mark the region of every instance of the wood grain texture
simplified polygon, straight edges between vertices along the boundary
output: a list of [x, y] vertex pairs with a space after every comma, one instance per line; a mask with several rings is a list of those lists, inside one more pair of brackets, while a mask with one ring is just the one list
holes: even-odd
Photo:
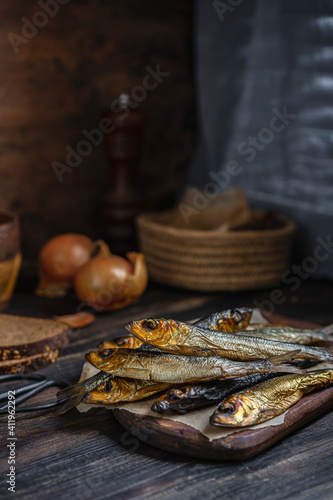
[[[332, 464], [333, 458], [333, 414], [329, 413], [313, 421], [256, 457], [240, 463], [222, 463], [185, 457], [157, 449], [136, 439], [118, 423], [109, 410], [97, 409], [81, 415], [75, 410], [57, 419], [48, 413], [36, 416], [17, 415], [16, 427], [17, 437], [17, 495], [24, 500], [48, 499], [59, 498], [64, 499], [97, 500], [114, 499], [181, 500], [230, 498], [234, 500], [331, 500], [333, 488]], [[205, 315], [219, 309], [240, 306], [252, 306], [254, 301], [260, 302], [269, 299], [270, 290], [232, 294], [197, 294], [171, 289], [150, 287], [139, 302], [122, 311], [100, 315], [92, 325], [74, 333], [71, 343], [66, 346], [56, 363], [42, 371], [50, 377], [60, 378], [73, 382], [77, 381], [83, 365], [83, 354], [103, 340], [126, 333], [122, 326], [126, 321], [156, 315], [185, 320]], [[305, 281], [296, 293], [286, 287], [282, 288], [286, 301], [275, 310], [279, 314], [325, 325], [333, 322], [333, 311], [331, 305], [333, 285], [327, 282], [315, 282]], [[52, 301], [23, 294], [15, 296], [9, 313], [45, 317], [73, 313], [79, 305], [74, 297]], [[0, 497], [6, 498], [7, 453], [4, 444], [7, 433], [7, 419], [0, 416], [1, 450], [0, 475]], [[37, 399], [43, 402], [54, 398], [56, 390], [51, 388]]]
[[143, 441], [164, 450], [187, 456], [223, 461], [240, 461], [249, 459], [261, 453], [266, 449], [289, 434], [322, 414], [327, 412], [333, 408], [333, 387], [307, 396], [289, 410], [286, 415], [283, 424], [271, 426], [254, 430], [248, 429], [220, 439], [210, 440], [196, 429], [183, 423], [172, 420], [149, 416], [145, 416], [122, 409], [113, 410], [114, 415], [124, 428]]
[[22, 225], [24, 265], [23, 273], [34, 273], [33, 263], [42, 244], [51, 237], [62, 232], [80, 232], [97, 239], [96, 228], [99, 200], [103, 194], [108, 174], [103, 145], [96, 147], [72, 172], [63, 174], [63, 182], [59, 182], [51, 166], [54, 161], [65, 163], [68, 145], [76, 150], [79, 141], [86, 139], [82, 131], [98, 128], [102, 113], [121, 92], [130, 91], [141, 84], [149, 66], [154, 69], [159, 65], [161, 70], [170, 74], [139, 103], [146, 115], [147, 120], [140, 171], [140, 186], [151, 210], [171, 202], [182, 181], [192, 145], [194, 109], [191, 58], [192, 2], [171, 0], [166, 2], [127, 0], [72, 0], [59, 7], [58, 13], [24, 43], [19, 44], [15, 52], [8, 37], [10, 33], [20, 37], [26, 23], [22, 18], [32, 21], [41, 8], [37, 0], [13, 0], [0, 6], [1, 21], [0, 34], [0, 108], [2, 120], [0, 128], [0, 207], [20, 212]]

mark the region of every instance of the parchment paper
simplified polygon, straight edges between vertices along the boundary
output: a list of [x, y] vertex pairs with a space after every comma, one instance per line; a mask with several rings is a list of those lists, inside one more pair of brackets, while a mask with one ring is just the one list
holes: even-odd
[[[194, 428], [211, 440], [222, 438], [235, 433], [250, 429], [256, 429], [280, 425], [284, 422], [286, 412], [279, 416], [266, 422], [256, 425], [243, 428], [234, 429], [225, 427], [217, 427], [209, 424], [209, 418], [212, 414], [218, 405], [212, 405], [208, 407], [190, 412], [184, 415], [172, 415], [162, 416], [150, 410], [153, 402], [158, 396], [153, 396], [137, 402], [121, 403], [110, 405], [89, 405], [81, 403], [76, 407], [81, 413], [89, 411], [91, 408], [102, 407], [113, 410], [114, 408], [125, 409], [131, 412], [156, 418], [164, 418], [180, 422], [190, 426]], [[87, 362], [84, 365], [80, 380], [81, 381], [94, 375], [99, 371]], [[259, 310], [255, 309], [251, 319], [251, 323], [268, 323]], [[329, 368], [333, 368], [333, 363], [320, 363], [313, 368], [317, 370]]]

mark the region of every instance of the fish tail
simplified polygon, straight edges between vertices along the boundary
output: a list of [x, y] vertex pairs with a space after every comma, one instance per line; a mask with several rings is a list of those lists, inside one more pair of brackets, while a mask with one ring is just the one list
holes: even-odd
[[58, 391], [56, 395], [58, 399], [66, 400], [55, 413], [56, 416], [60, 415], [68, 411], [80, 403], [87, 392], [97, 386], [101, 381], [101, 376], [100, 372], [95, 375], [78, 383], [71, 386]]
[[301, 374], [305, 374], [308, 372], [307, 371], [297, 367], [289, 364], [285, 364], [279, 365], [274, 364], [273, 366], [272, 364], [272, 371], [276, 372], [289, 373]]
[[284, 363], [290, 363], [294, 361], [297, 356], [301, 351], [300, 349], [280, 355], [268, 358], [268, 362], [276, 372], [294, 373], [298, 373], [302, 374], [307, 372], [306, 371], [298, 367], [289, 364], [285, 365]]
[[56, 395], [58, 399], [67, 399], [71, 398], [76, 395], [83, 394], [86, 392], [86, 386], [87, 380], [82, 381], [76, 384], [66, 388], [59, 391], [58, 391]]
[[59, 416], [65, 413], [78, 405], [86, 394], [86, 380], [78, 383], [72, 386], [59, 391], [56, 395], [58, 399], [66, 400], [54, 413], [55, 416]]
[[54, 416], [59, 416], [63, 414], [80, 404], [83, 398], [86, 393], [83, 390], [83, 393], [73, 396], [66, 401], [54, 412]]

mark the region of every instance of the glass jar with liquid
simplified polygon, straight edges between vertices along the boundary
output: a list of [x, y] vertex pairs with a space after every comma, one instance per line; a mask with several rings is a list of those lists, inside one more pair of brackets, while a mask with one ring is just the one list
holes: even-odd
[[8, 307], [15, 287], [21, 263], [20, 236], [18, 216], [8, 211], [0, 210], [0, 311]]

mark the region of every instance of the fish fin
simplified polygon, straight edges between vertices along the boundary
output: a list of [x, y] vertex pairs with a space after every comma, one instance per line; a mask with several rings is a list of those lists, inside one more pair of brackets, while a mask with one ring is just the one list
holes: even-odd
[[272, 366], [271, 364], [272, 370], [272, 372], [279, 372], [287, 374], [288, 373], [302, 374], [306, 374], [307, 372], [306, 370], [299, 368], [293, 365], [287, 364], [280, 364], [282, 365], [273, 364]]
[[67, 387], [59, 391], [58, 391], [56, 395], [58, 399], [68, 399], [74, 397], [72, 396], [84, 395], [86, 391], [86, 384], [87, 380], [83, 380], [83, 381], [69, 387]]
[[278, 364], [292, 362], [301, 351], [301, 349], [300, 349], [290, 352], [268, 358], [271, 364]]
[[124, 376], [126, 377], [133, 378], [138, 378], [142, 380], [150, 380], [150, 371], [146, 369], [140, 368], [121, 368], [122, 372], [124, 372]]
[[152, 351], [156, 350], [156, 352], [162, 352], [172, 354], [203, 357], [212, 356], [216, 355], [213, 348], [206, 348], [198, 346], [173, 346], [169, 351], [166, 346], [165, 350], [161, 347], [157, 347], [153, 343], [149, 344], [143, 344], [141, 351], [142, 350], [148, 350]]
[[264, 415], [265, 415], [265, 419], [268, 418], [273, 418], [278, 415], [277, 414], [276, 410], [272, 409], [263, 409], [259, 412]]
[[201, 357], [205, 356], [214, 355], [214, 349], [204, 348], [196, 346], [190, 346], [192, 347], [188, 347], [184, 350], [183, 348], [180, 354], [182, 354], [191, 356], [197, 356]]
[[86, 393], [84, 391], [83, 394], [78, 394], [73, 396], [66, 401], [54, 412], [54, 416], [59, 416], [63, 414], [80, 404], [83, 398]]
[[[83, 394], [88, 391], [87, 387], [92, 386], [97, 386], [100, 381], [100, 377], [102, 372], [100, 371], [94, 375], [89, 378], [82, 380], [82, 381], [58, 391], [56, 395], [58, 399], [68, 399], [76, 395]], [[112, 374], [109, 374], [108, 377], [112, 378]]]
[[322, 333], [328, 336], [329, 337], [333, 335], [333, 323], [325, 327], [314, 330], [319, 333]]
[[301, 374], [305, 374], [307, 371], [297, 367], [289, 364], [283, 364], [285, 363], [289, 363], [293, 361], [297, 355], [301, 350], [300, 349], [291, 352], [269, 358], [268, 357], [268, 362], [276, 372], [295, 373]]

